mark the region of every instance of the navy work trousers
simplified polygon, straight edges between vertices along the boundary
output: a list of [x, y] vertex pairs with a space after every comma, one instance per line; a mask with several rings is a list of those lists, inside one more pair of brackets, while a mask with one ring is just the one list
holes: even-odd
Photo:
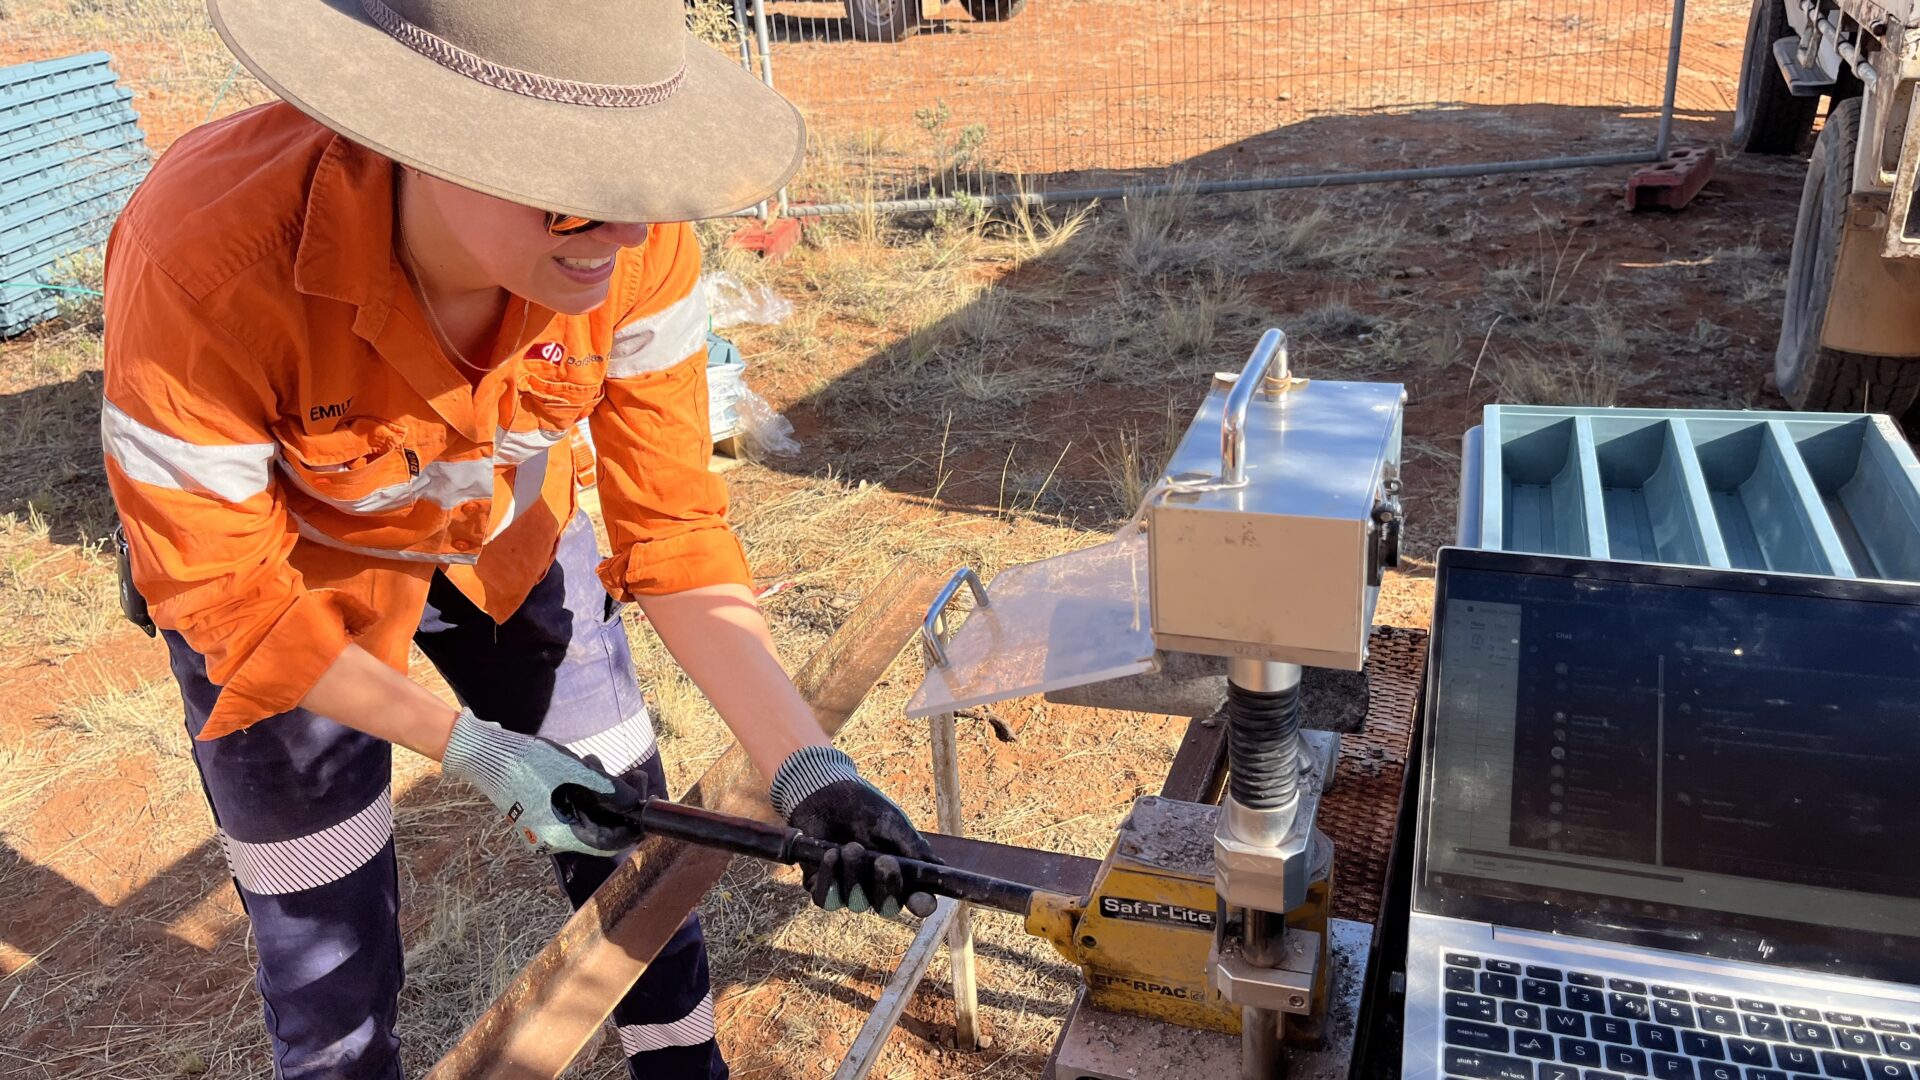
[[[390, 745], [300, 708], [213, 740], [193, 742], [193, 754], [258, 948], [257, 980], [278, 1077], [288, 1080], [402, 1080], [394, 1027], [403, 973], [390, 785]], [[484, 719], [594, 755], [609, 773], [648, 777], [655, 792], [665, 791], [664, 776], [623, 628], [594, 572], [598, 555], [591, 526], [583, 515], [564, 533], [554, 566], [513, 616], [498, 626], [439, 574], [433, 580], [415, 640], [467, 706]], [[706, 954], [698, 921], [690, 917], [612, 1015], [635, 1080], [716, 1080], [728, 1074], [716, 1041]], [[171, 630], [165, 634], [192, 736], [202, 729], [220, 691], [206, 679], [205, 661]], [[560, 852], [553, 860], [562, 888], [576, 907], [611, 873], [618, 860]]]

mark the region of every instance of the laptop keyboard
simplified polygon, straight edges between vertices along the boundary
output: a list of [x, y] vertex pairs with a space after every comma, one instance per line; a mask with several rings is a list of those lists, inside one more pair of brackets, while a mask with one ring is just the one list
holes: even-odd
[[1822, 1010], [1775, 1000], [1753, 999], [1457, 952], [1443, 953], [1444, 1039], [1442, 1066], [1445, 1076], [1459, 1080], [1794, 1080], [1815, 1076], [1845, 1080], [1920, 1080], [1920, 1021]]

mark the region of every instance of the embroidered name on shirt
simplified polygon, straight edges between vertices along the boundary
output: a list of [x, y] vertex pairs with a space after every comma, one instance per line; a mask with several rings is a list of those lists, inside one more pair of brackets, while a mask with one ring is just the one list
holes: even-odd
[[310, 406], [309, 415], [310, 422], [317, 422], [324, 419], [337, 418], [345, 416], [354, 399], [350, 397], [342, 402], [323, 405]]

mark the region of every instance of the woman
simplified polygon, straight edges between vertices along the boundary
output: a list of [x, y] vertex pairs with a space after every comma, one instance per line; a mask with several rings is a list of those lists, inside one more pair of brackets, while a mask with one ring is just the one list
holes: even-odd
[[[180, 138], [132, 199], [109, 242], [103, 447], [138, 586], [165, 634], [199, 771], [258, 946], [258, 979], [279, 1077], [401, 1077], [394, 1022], [402, 969], [389, 789], [390, 746], [424, 754], [479, 788], [530, 842], [550, 846], [566, 894], [582, 903], [638, 836], [556, 811], [555, 789], [580, 784], [616, 802], [665, 789], [618, 612], [634, 601], [768, 778], [774, 804], [795, 827], [849, 845], [808, 886], [822, 905], [899, 910], [899, 867], [882, 853], [930, 856], [911, 824], [828, 740], [779, 664], [726, 516], [725, 487], [706, 470], [705, 316], [692, 221], [749, 206], [779, 188], [798, 166], [804, 130], [792, 106], [684, 32], [679, 0], [589, 0], [521, 6], [474, 0], [211, 0], [213, 20], [235, 55], [284, 100], [207, 125]], [[698, 922], [690, 920], [613, 1015], [635, 1077], [723, 1076]], [[568, 433], [590, 421], [612, 557], [602, 560], [576, 500]], [[466, 706], [455, 710], [405, 676], [409, 640], [419, 643]]]

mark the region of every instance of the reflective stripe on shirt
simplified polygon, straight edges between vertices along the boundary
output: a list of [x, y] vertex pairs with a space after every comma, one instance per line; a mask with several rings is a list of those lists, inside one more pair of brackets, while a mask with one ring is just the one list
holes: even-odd
[[267, 490], [271, 479], [271, 464], [278, 447], [272, 442], [219, 445], [193, 444], [140, 423], [111, 402], [103, 400], [101, 432], [103, 449], [133, 481], [157, 487], [214, 495], [230, 503], [240, 503]]
[[669, 368], [687, 358], [704, 345], [709, 320], [704, 291], [697, 283], [689, 294], [660, 311], [634, 320], [614, 333], [606, 375], [610, 379], [628, 378]]

